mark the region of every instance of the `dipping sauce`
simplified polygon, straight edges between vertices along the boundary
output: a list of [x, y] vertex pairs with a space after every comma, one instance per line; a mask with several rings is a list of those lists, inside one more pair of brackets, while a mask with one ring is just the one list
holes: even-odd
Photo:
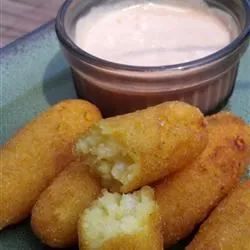
[[207, 5], [204, 1], [198, 0], [179, 1], [167, 0], [160, 1], [124, 1], [116, 3], [107, 1], [107, 5], [92, 8], [87, 15], [79, 19], [76, 24], [75, 37], [75, 41], [78, 46], [87, 52], [97, 57], [118, 63], [137, 66], [154, 66], [178, 64], [198, 59], [209, 55], [221, 49], [229, 44], [239, 33], [237, 25], [232, 16], [224, 11]]

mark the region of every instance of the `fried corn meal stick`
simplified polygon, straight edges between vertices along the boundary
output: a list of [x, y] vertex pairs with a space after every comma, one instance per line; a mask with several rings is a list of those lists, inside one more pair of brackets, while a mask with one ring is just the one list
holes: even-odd
[[207, 118], [208, 123], [209, 139], [208, 146], [194, 163], [187, 167], [183, 170], [160, 182], [155, 188], [156, 198], [159, 205], [163, 223], [164, 240], [167, 247], [172, 245], [192, 232], [196, 225], [202, 222], [208, 214], [218, 203], [222, 199], [232, 190], [239, 181], [250, 159], [250, 131], [248, 126], [240, 119], [229, 113], [221, 113]]
[[77, 230], [77, 223], [81, 212], [90, 205], [90, 203], [96, 199], [101, 192], [101, 187], [99, 181], [90, 174], [87, 167], [83, 167], [81, 162], [73, 162], [55, 178], [50, 186], [41, 194], [32, 211], [32, 217], [31, 222], [33, 231], [42, 241], [44, 243], [52, 247], [64, 248], [76, 244], [78, 239]]
[[85, 158], [92, 171], [102, 178], [102, 184], [107, 188], [113, 191], [117, 191], [126, 193], [153, 182], [170, 174], [190, 163], [200, 154], [207, 144], [207, 136], [206, 123], [204, 118], [200, 111], [196, 108], [187, 104], [179, 102], [168, 102], [144, 110], [103, 120], [89, 130], [87, 134], [79, 140], [76, 146], [76, 151]]
[[163, 240], [161, 232], [161, 226], [158, 206], [154, 198], [154, 191], [148, 187], [143, 187], [142, 189], [132, 194], [125, 194], [111, 193], [104, 191], [103, 196], [94, 202], [90, 208], [86, 209], [80, 219], [78, 227], [79, 241], [80, 250], [136, 250], [163, 250]]
[[0, 148], [0, 225], [0, 229], [4, 227], [18, 222], [28, 216], [33, 206], [41, 192], [47, 187], [54, 177], [68, 165], [75, 157], [72, 152], [72, 146], [80, 135], [91, 125], [102, 117], [95, 106], [85, 101], [79, 100], [68, 100], [60, 103], [52, 107], [30, 122]]
[[250, 250], [250, 181], [240, 185], [227, 197], [226, 197], [212, 213], [207, 220], [204, 222], [195, 238], [187, 248], [187, 250], [201, 250], [205, 249], [222, 250]]

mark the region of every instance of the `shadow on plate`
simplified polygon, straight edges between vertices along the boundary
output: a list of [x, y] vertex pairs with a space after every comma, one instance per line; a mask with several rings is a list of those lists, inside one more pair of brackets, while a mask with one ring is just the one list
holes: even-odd
[[52, 105], [64, 99], [77, 98], [76, 95], [69, 65], [66, 63], [62, 53], [61, 54], [60, 52], [55, 55], [46, 68], [43, 79], [43, 93], [47, 101], [50, 105]]

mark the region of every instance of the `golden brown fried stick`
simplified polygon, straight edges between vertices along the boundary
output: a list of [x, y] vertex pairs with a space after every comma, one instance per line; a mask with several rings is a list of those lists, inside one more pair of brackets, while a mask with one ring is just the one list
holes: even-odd
[[175, 174], [156, 185], [156, 197], [159, 204], [162, 217], [164, 238], [166, 246], [170, 246], [191, 233], [195, 226], [203, 221], [208, 214], [218, 203], [238, 182], [245, 169], [250, 157], [250, 135], [249, 127], [240, 119], [229, 113], [221, 113], [207, 118], [208, 123], [209, 139], [208, 146], [194, 163], [183, 170]]
[[97, 198], [101, 191], [101, 187], [99, 181], [89, 174], [87, 167], [82, 166], [83, 163], [75, 162], [72, 163], [55, 178], [50, 186], [41, 194], [32, 211], [32, 217], [31, 222], [33, 231], [42, 241], [44, 243], [52, 247], [57, 247], [64, 248], [77, 243], [77, 224], [80, 214], [85, 208], [89, 206], [91, 202]]
[[187, 250], [202, 250], [206, 249], [217, 250], [250, 250], [250, 181], [240, 185], [227, 197], [226, 197], [212, 213], [206, 221], [204, 222], [195, 238], [187, 248]]
[[79, 100], [68, 100], [51, 107], [48, 111], [44, 112], [24, 127], [0, 149], [0, 229], [8, 225], [18, 222], [28, 216], [32, 207], [40, 194], [57, 174], [75, 158], [72, 152], [72, 146], [77, 138], [91, 125], [96, 121], [100, 119], [100, 113], [95, 106], [85, 101]]
[[100, 121], [97, 125], [91, 128], [86, 135], [77, 142], [76, 151], [86, 159], [89, 166], [96, 174], [102, 178], [103, 185], [113, 191], [126, 192], [132, 191], [144, 185], [151, 183], [180, 169], [195, 159], [203, 150], [207, 143], [207, 133], [205, 120], [202, 114], [197, 108], [181, 102], [168, 102], [150, 108], [125, 115], [114, 117]]
[[148, 187], [143, 187], [142, 189], [132, 194], [123, 194], [123, 195], [116, 193], [111, 194], [104, 190], [103, 196], [97, 200], [87, 209], [84, 212], [80, 219], [78, 227], [79, 237], [79, 245], [81, 250], [133, 250], [163, 250], [163, 240], [161, 232], [161, 226], [158, 206], [154, 198], [154, 191]]

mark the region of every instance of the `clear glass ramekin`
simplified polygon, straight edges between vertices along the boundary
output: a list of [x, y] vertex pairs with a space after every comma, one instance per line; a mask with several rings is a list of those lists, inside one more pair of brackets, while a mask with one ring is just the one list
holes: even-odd
[[179, 100], [187, 102], [198, 107], [206, 114], [211, 113], [218, 109], [225, 104], [232, 94], [235, 84], [240, 59], [247, 48], [249, 44], [250, 24], [250, 2], [247, 0], [206, 0], [208, 4], [221, 8], [233, 15], [239, 26], [240, 32], [237, 38], [224, 48], [209, 56], [197, 60], [175, 65], [167, 65], [152, 67], [145, 67], [125, 65], [104, 60], [96, 57], [79, 48], [74, 42], [75, 23], [80, 16], [85, 15], [92, 6], [101, 4], [105, 4], [106, 0], [66, 0], [64, 4], [59, 11], [56, 21], [56, 29], [57, 35], [64, 53], [71, 66], [76, 89], [78, 96], [88, 100], [97, 105], [101, 110], [105, 117], [129, 112], [166, 101], [173, 100]]

